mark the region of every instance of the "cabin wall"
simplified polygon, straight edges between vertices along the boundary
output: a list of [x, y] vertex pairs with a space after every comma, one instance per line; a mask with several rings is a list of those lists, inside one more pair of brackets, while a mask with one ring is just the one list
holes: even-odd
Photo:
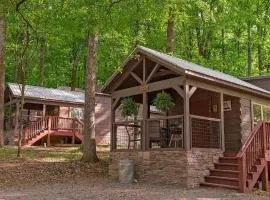
[[[99, 145], [108, 145], [110, 142], [110, 133], [111, 113], [111, 100], [110, 96], [106, 95], [98, 94], [96, 96], [96, 101], [95, 112], [96, 122], [95, 126], [96, 126], [95, 130], [96, 138], [96, 143]], [[72, 117], [71, 113], [73, 108], [69, 107], [60, 107], [60, 111], [59, 116], [67, 118]]]
[[226, 95], [224, 95], [224, 101], [230, 101], [231, 103], [231, 110], [224, 111], [224, 126], [225, 146], [225, 150], [231, 152], [239, 151], [241, 147], [241, 137], [242, 139], [241, 132], [241, 125], [242, 121], [241, 116], [241, 108], [240, 99], [241, 98], [232, 96]]
[[241, 111], [241, 133], [242, 139], [241, 137], [241, 142], [243, 145], [249, 135], [251, 134], [252, 128], [252, 110], [251, 101], [248, 99], [242, 98], [240, 99]]

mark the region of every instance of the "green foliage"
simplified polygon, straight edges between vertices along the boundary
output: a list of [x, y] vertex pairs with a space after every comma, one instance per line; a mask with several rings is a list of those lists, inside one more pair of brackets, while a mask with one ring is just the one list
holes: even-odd
[[175, 105], [175, 103], [173, 101], [172, 97], [167, 93], [163, 91], [159, 93], [158, 93], [153, 102], [154, 106], [156, 106], [157, 109], [162, 112], [166, 112], [165, 113], [170, 111]]
[[[99, 85], [103, 85], [116, 70], [122, 70], [120, 66], [129, 54], [136, 44], [144, 45], [150, 48], [164, 52], [166, 48], [166, 37], [168, 14], [171, 8], [175, 17], [175, 47], [173, 55], [238, 77], [270, 73], [270, 2], [259, 0], [250, 1], [242, 0], [217, 0], [213, 1], [199, 0], [142, 0], [138, 1], [130, 0], [111, 1], [105, 0], [83, 0], [73, 1], [65, 0], [57, 1], [53, 0], [41, 1], [27, 0], [20, 8], [21, 12], [31, 25], [33, 29], [28, 27], [30, 34], [30, 41], [26, 56], [27, 66], [27, 84], [37, 85], [39, 81], [39, 70], [41, 38], [46, 38], [46, 47], [44, 63], [44, 86], [50, 87], [69, 86], [71, 82], [72, 61], [80, 46], [81, 53], [78, 57], [78, 63], [76, 81], [76, 87], [84, 88], [84, 74], [85, 68], [87, 35], [93, 31], [98, 31], [100, 39], [98, 57], [98, 75], [97, 80]], [[20, 57], [22, 53], [24, 36], [27, 25], [16, 10], [16, 1], [0, 0], [0, 12], [6, 15], [8, 22], [6, 61], [6, 81], [11, 82], [16, 82], [20, 73], [18, 69]], [[251, 74], [248, 74], [248, 55], [247, 48], [249, 44], [251, 48]], [[247, 38], [248, 23], [251, 23], [251, 38]]]
[[131, 116], [136, 117], [138, 114], [138, 105], [133, 100], [131, 97], [128, 97], [124, 98], [121, 102], [121, 108], [120, 106], [121, 111], [121, 115], [124, 117], [129, 117]]

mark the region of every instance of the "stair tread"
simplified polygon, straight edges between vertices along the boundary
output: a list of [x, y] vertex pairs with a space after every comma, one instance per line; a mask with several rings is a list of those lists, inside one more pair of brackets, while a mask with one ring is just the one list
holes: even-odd
[[213, 164], [222, 165], [234, 166], [238, 166], [238, 164], [230, 163], [215, 163]]
[[222, 159], [238, 159], [238, 157], [219, 157]]
[[222, 187], [232, 189], [236, 189], [237, 190], [240, 188], [238, 186], [234, 186], [222, 184], [211, 183], [203, 182], [199, 185], [205, 186], [209, 186], [214, 187], [212, 186], [217, 187]]
[[237, 180], [238, 182], [238, 179], [236, 178], [227, 177], [219, 176], [214, 176], [208, 175], [210, 176], [206, 176], [204, 177], [214, 178], [228, 180]]
[[210, 169], [210, 171], [222, 172], [235, 173], [239, 173], [239, 171], [232, 170], [228, 170], [216, 169]]

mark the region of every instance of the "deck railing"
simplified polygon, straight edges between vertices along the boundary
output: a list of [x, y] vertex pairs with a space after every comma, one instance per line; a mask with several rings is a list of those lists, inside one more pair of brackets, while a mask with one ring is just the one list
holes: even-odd
[[177, 115], [175, 116], [168, 116], [153, 118], [147, 120], [147, 142], [148, 148], [152, 149], [163, 148], [184, 148], [184, 120], [183, 115]]
[[191, 146], [193, 148], [221, 148], [221, 131], [220, 124], [221, 120], [216, 118], [212, 118], [194, 115], [190, 115], [190, 126]]
[[39, 119], [34, 123], [31, 124], [25, 128], [24, 129], [24, 140], [27, 140], [34, 137], [42, 131], [47, 130], [49, 125], [49, 117], [45, 117], [40, 119]]
[[75, 137], [75, 135], [81, 139], [83, 138], [83, 131], [84, 125], [83, 121], [79, 120], [75, 118], [67, 118], [55, 116], [45, 116], [30, 124], [26, 127], [24, 129], [24, 143], [38, 135], [42, 132], [46, 131], [50, 132], [52, 130], [64, 130], [73, 131], [74, 135]]
[[141, 149], [142, 145], [142, 120], [130, 120], [126, 121], [119, 121], [114, 123], [113, 126], [113, 138], [112, 142], [113, 142], [112, 146], [114, 150], [128, 149], [139, 150]]
[[[247, 178], [248, 174], [252, 174], [253, 170], [253, 167], [257, 165], [255, 164], [258, 162], [265, 162], [266, 157], [270, 150], [270, 123], [268, 122], [258, 122], [255, 128], [254, 128], [244, 144], [241, 149], [237, 156], [238, 158], [239, 165], [239, 169], [240, 173], [239, 176], [240, 184], [239, 182], [241, 192], [246, 192], [252, 189], [252, 188], [255, 183], [256, 182], [247, 184]], [[262, 159], [264, 160], [259, 160]]]

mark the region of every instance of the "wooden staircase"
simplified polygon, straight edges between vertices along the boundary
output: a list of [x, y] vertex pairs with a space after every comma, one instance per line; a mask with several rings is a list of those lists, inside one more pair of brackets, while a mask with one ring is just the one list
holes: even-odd
[[65, 136], [69, 136], [73, 137], [73, 139], [77, 138], [82, 141], [83, 137], [83, 131], [84, 123], [78, 119], [76, 118], [67, 118], [52, 116], [45, 116], [47, 117], [43, 117], [24, 128], [23, 142], [23, 146], [30, 146], [46, 136], [48, 141], [47, 142], [49, 146], [50, 142], [50, 137], [56, 135]]
[[252, 191], [252, 190], [258, 181], [261, 177], [263, 190], [267, 191], [269, 178], [268, 173], [268, 161], [270, 161], [270, 122], [259, 122], [250, 135], [242, 147], [242, 149], [236, 154], [228, 154], [224, 153], [224, 156], [219, 158], [218, 163], [214, 163], [214, 169], [210, 169], [210, 174], [207, 176], [205, 176], [205, 181], [200, 184], [204, 186], [208, 186], [223, 187], [238, 190], [243, 193]]

